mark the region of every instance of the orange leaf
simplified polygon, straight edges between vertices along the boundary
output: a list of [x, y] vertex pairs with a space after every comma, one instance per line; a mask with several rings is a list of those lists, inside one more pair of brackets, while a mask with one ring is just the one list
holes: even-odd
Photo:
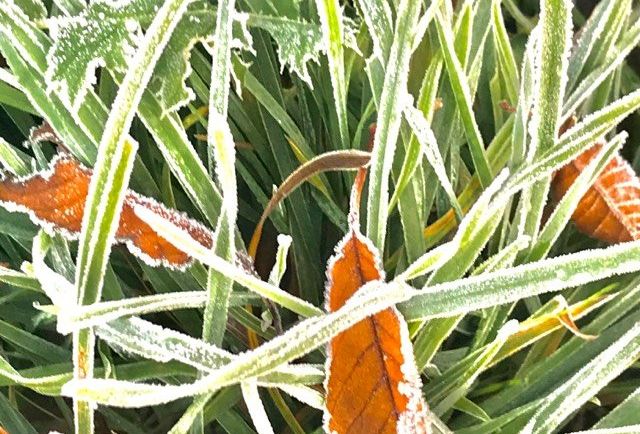
[[[415, 362], [406, 322], [395, 308], [389, 308], [360, 322], [333, 338], [329, 345], [327, 364], [325, 427], [327, 432], [340, 434], [375, 433], [429, 433], [425, 404], [422, 397], [420, 377]], [[350, 231], [337, 246], [335, 256], [330, 260], [327, 272], [328, 282], [326, 306], [328, 311], [336, 311], [366, 282], [384, 279], [376, 249], [358, 230], [357, 207], [366, 171], [361, 169], [356, 180], [351, 202]]]
[[[580, 201], [572, 216], [574, 222], [579, 230], [596, 239], [610, 243], [616, 243], [640, 239], [640, 181], [629, 164], [617, 154], [605, 168], [591, 187]], [[601, 148], [601, 144], [596, 144], [577, 158], [571, 163], [559, 170], [554, 177], [553, 188], [554, 196], [558, 200], [563, 196], [584, 168]]]
[[[59, 232], [69, 239], [76, 239], [81, 229], [84, 208], [92, 172], [70, 156], [61, 155], [52, 162], [49, 170], [23, 178], [7, 177], [0, 182], [0, 203], [9, 210], [28, 213], [32, 220], [50, 232]], [[134, 205], [143, 206], [169, 220], [188, 232], [193, 238], [209, 249], [212, 245], [212, 234], [208, 229], [198, 222], [175, 210], [170, 209], [150, 198], [128, 191], [125, 198], [116, 236], [118, 242], [126, 243], [132, 253], [151, 265], [164, 265], [181, 269], [190, 263], [191, 258], [185, 253], [163, 238], [134, 213]]]

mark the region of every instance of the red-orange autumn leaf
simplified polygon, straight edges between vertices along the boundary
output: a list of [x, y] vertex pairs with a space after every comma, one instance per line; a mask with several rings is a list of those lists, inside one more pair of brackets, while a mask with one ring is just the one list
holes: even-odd
[[[572, 219], [579, 230], [597, 239], [610, 243], [616, 243], [640, 239], [640, 181], [629, 164], [617, 154], [605, 168], [581, 200], [573, 214]], [[596, 144], [569, 164], [558, 171], [554, 177], [553, 186], [554, 197], [558, 200], [563, 196], [584, 168], [601, 148], [601, 144]]]
[[[406, 322], [395, 308], [389, 308], [360, 322], [333, 338], [329, 345], [327, 364], [325, 427], [327, 432], [340, 434], [377, 433], [429, 433], [425, 404], [422, 397], [420, 377], [416, 367]], [[336, 311], [366, 282], [384, 279], [375, 248], [359, 231], [354, 210], [358, 200], [352, 200], [352, 211], [349, 232], [337, 246], [335, 256], [330, 260], [327, 272], [328, 278], [326, 306], [329, 311]], [[359, 190], [365, 173], [361, 170], [354, 190]]]
[[[70, 156], [63, 155], [52, 161], [50, 170], [23, 178], [7, 177], [0, 182], [0, 204], [11, 211], [27, 212], [34, 222], [51, 232], [58, 232], [71, 239], [77, 238], [80, 231], [92, 172]], [[170, 209], [149, 198], [128, 190], [125, 198], [116, 236], [118, 242], [126, 243], [131, 252], [152, 265], [162, 264], [173, 267], [182, 268], [190, 262], [191, 258], [159, 235], [135, 214], [134, 205], [142, 206], [167, 219], [186, 231], [196, 240], [208, 248], [212, 246], [212, 234], [206, 227], [175, 210]]]

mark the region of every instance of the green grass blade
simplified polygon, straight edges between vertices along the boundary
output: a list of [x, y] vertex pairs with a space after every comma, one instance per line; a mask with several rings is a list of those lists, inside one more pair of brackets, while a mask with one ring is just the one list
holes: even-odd
[[318, 12], [322, 26], [324, 43], [326, 47], [333, 92], [342, 148], [346, 149], [350, 148], [350, 138], [348, 125], [347, 106], [347, 88], [348, 84], [346, 80], [344, 60], [344, 42], [345, 34], [341, 7], [338, 0], [317, 0]]
[[634, 362], [640, 355], [640, 323], [636, 323], [630, 327], [626, 333], [581, 369], [571, 378], [565, 382], [553, 393], [544, 399], [536, 413], [528, 424], [526, 430], [533, 433], [549, 433], [561, 426], [562, 422], [603, 387], [618, 376], [623, 370]]
[[[399, 307], [407, 320], [413, 320], [437, 317], [445, 317], [515, 301], [522, 298], [581, 285], [615, 275], [630, 273], [640, 270], [640, 263], [634, 255], [640, 253], [640, 242], [629, 242], [602, 249], [589, 250], [523, 265], [424, 288], [424, 293], [414, 297]], [[581, 272], [589, 269], [589, 273]]]
[[413, 38], [413, 30], [418, 20], [421, 2], [414, 0], [402, 0], [399, 6], [395, 32], [383, 85], [377, 121], [377, 127], [373, 145], [368, 196], [367, 235], [380, 251], [384, 250], [385, 239], [388, 215], [389, 179], [395, 150], [395, 145], [400, 127], [401, 116], [407, 83], [409, 63]]
[[[154, 19], [140, 48], [137, 60], [126, 75], [115, 99], [112, 110], [105, 125], [105, 131], [99, 145], [99, 153], [89, 189], [80, 238], [80, 244], [76, 277], [78, 300], [81, 304], [90, 304], [100, 299], [106, 265], [119, 220], [119, 216], [127, 187], [137, 146], [126, 140], [126, 136], [145, 88], [151, 77], [153, 67], [182, 15], [186, 10], [189, 0], [173, 0], [164, 4]], [[79, 378], [91, 378], [93, 374], [93, 333], [89, 330], [83, 330], [74, 335], [74, 377]], [[89, 403], [74, 399], [75, 421], [76, 432], [94, 432], [93, 410]]]
[[452, 88], [456, 103], [458, 107], [465, 133], [469, 142], [469, 147], [473, 160], [474, 165], [482, 186], [485, 188], [491, 183], [493, 176], [487, 159], [484, 142], [482, 138], [472, 110], [472, 99], [469, 84], [465, 72], [456, 55], [453, 43], [453, 36], [440, 15], [437, 12], [435, 22], [442, 54]]
[[[593, 429], [605, 429], [610, 428], [623, 427], [627, 425], [640, 424], [640, 416], [637, 411], [640, 404], [640, 389], [637, 389], [597, 423], [593, 427]], [[635, 429], [639, 429], [640, 425], [636, 425]]]

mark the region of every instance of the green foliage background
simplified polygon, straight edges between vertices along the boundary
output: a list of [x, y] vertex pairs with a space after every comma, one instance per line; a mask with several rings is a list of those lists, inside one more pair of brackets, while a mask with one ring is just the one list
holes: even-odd
[[[616, 151], [640, 171], [640, 100], [640, 6], [631, 0], [591, 2], [491, 0], [468, 1], [362, 0], [342, 4], [335, 0], [221, 0], [216, 4], [201, 0], [131, 0], [117, 3], [70, 0], [0, 0], [0, 160], [5, 171], [22, 176], [44, 168], [59, 149], [49, 141], [20, 146], [45, 119], [76, 158], [95, 169], [95, 184], [87, 201], [88, 218], [78, 243], [41, 230], [24, 214], [0, 210], [0, 425], [10, 433], [61, 431], [149, 433], [180, 432], [322, 432], [322, 388], [325, 342], [358, 319], [396, 303], [408, 322], [436, 432], [484, 433], [557, 432], [620, 428], [622, 432], [640, 432], [638, 358], [640, 354], [640, 243], [635, 241], [610, 248], [577, 232], [569, 220], [577, 201]], [[366, 286], [361, 302], [331, 315], [322, 314], [326, 262], [345, 230], [352, 171], [320, 173], [288, 196], [269, 219], [254, 266], [263, 281], [232, 265], [247, 243], [274, 189], [302, 164], [326, 152], [366, 148], [370, 123], [378, 124], [363, 206], [362, 229], [380, 250], [389, 284]], [[206, 223], [216, 234], [215, 254], [200, 249], [162, 220], [152, 221], [199, 261], [185, 272], [148, 266], [121, 246], [111, 247], [118, 212], [126, 186]], [[551, 174], [603, 137], [606, 145], [551, 214], [546, 210]], [[89, 380], [72, 380], [79, 355], [88, 355]], [[574, 113], [579, 124], [558, 139], [558, 125]], [[262, 345], [250, 352], [246, 329], [256, 332]]]

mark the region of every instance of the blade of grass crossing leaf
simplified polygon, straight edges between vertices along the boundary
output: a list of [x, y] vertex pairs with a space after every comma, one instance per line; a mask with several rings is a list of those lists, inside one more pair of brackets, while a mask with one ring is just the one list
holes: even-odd
[[[81, 161], [88, 163], [95, 161], [96, 148], [92, 139], [98, 140], [103, 130], [107, 112], [101, 102], [92, 91], [88, 92], [84, 102], [80, 107], [77, 114], [70, 112], [56, 94], [46, 95], [45, 90], [44, 72], [46, 68], [46, 62], [35, 63], [40, 69], [36, 71], [24, 63], [11, 45], [2, 49], [14, 72], [21, 71], [15, 76], [23, 80], [30, 80], [21, 86], [27, 91], [27, 95], [38, 111], [46, 114], [49, 121], [66, 144]], [[175, 175], [212, 224], [216, 223], [219, 207], [219, 195], [210, 181], [204, 182], [209, 179], [206, 175], [206, 171], [194, 151], [178, 121], [172, 116], [164, 116], [162, 107], [149, 92], [145, 92], [139, 107], [141, 117], [151, 132]], [[48, 40], [22, 38], [17, 40], [22, 42], [22, 52], [33, 53], [36, 59], [45, 58], [45, 52], [51, 45]], [[14, 35], [22, 22], [8, 19], [6, 23], [6, 32]], [[27, 28], [31, 25], [22, 23], [22, 28]], [[89, 138], [82, 132], [91, 132]], [[0, 38], [0, 44], [6, 41]]]
[[338, 0], [318, 0], [317, 3], [318, 12], [322, 26], [324, 43], [326, 47], [330, 73], [341, 141], [341, 148], [346, 149], [350, 148], [347, 110], [347, 83], [345, 77], [344, 54], [344, 28], [342, 14], [342, 9]]
[[398, 135], [407, 83], [409, 63], [411, 55], [410, 45], [413, 40], [414, 27], [418, 20], [421, 2], [414, 0], [400, 0], [394, 37], [386, 70], [377, 120], [377, 126], [372, 153], [368, 199], [367, 228], [367, 234], [379, 250], [384, 250], [385, 237], [388, 217], [389, 177], [391, 171], [395, 149], [395, 145]]
[[[227, 261], [232, 261], [235, 256], [235, 247], [233, 236], [235, 229], [238, 208], [235, 166], [235, 145], [228, 125], [225, 116], [217, 111], [218, 107], [212, 102], [210, 110], [209, 127], [209, 145], [213, 152], [217, 177], [222, 189], [223, 199], [223, 211], [215, 233], [215, 253]], [[203, 331], [203, 338], [208, 341], [221, 346], [227, 321], [228, 304], [233, 284], [232, 280], [227, 278], [213, 270], [209, 270], [207, 282], [207, 289], [209, 293], [209, 299], [205, 309]], [[221, 108], [226, 111], [226, 100]], [[213, 101], [216, 92], [211, 92]], [[226, 94], [221, 97], [226, 99]]]
[[194, 383], [177, 386], [161, 386], [110, 380], [75, 380], [66, 384], [63, 388], [63, 394], [77, 396], [97, 402], [112, 405], [131, 407], [141, 406], [170, 401], [183, 397], [215, 391], [223, 387], [249, 379], [267, 372], [284, 363], [302, 356], [328, 341], [334, 335], [346, 329], [364, 318], [410, 297], [415, 291], [407, 287], [396, 285], [387, 285], [375, 282], [361, 287], [358, 295], [336, 312], [308, 319], [291, 328], [283, 334], [253, 350], [210, 375]]
[[[117, 227], [137, 147], [128, 141], [122, 141], [110, 156], [113, 160], [98, 159], [98, 168], [105, 169], [96, 173], [92, 180], [87, 201], [91, 208], [83, 220], [83, 230], [81, 234], [81, 247], [78, 262], [85, 265], [84, 270], [77, 266], [76, 291], [79, 304], [90, 304], [100, 300], [108, 258]], [[74, 378], [91, 378], [93, 374], [94, 352], [95, 338], [91, 329], [83, 329], [73, 334], [74, 358]], [[94, 431], [93, 409], [88, 402], [74, 400], [75, 426], [76, 433]], [[89, 214], [95, 219], [97, 226], [90, 227], [86, 218]], [[116, 163], [112, 172], [106, 165]], [[102, 192], [97, 184], [102, 181]]]
[[557, 239], [572, 215], [579, 202], [609, 161], [615, 156], [624, 143], [625, 135], [618, 135], [606, 145], [601, 150], [589, 163], [581, 172], [548, 219], [544, 227], [538, 237], [535, 244], [531, 249], [525, 262], [532, 262], [543, 258], [547, 255], [553, 244]]
[[[154, 66], [177, 23], [185, 11], [190, 0], [169, 0], [159, 10], [142, 42], [136, 59], [125, 77], [117, 95], [105, 126], [105, 132], [100, 142], [98, 158], [90, 184], [86, 207], [89, 211], [84, 213], [80, 238], [76, 280], [78, 301], [82, 304], [94, 303], [100, 298], [106, 264], [117, 226], [137, 146], [124, 139], [130, 126], [145, 88], [151, 77]], [[93, 374], [94, 340], [93, 333], [89, 328], [74, 334], [74, 378], [91, 378]], [[79, 433], [94, 432], [93, 409], [88, 402], [74, 399], [75, 421], [75, 430]]]
[[[535, 82], [534, 96], [535, 100], [531, 122], [532, 137], [530, 155], [537, 155], [554, 147], [561, 120], [561, 112], [567, 80], [568, 56], [571, 45], [571, 34], [572, 30], [571, 15], [571, 3], [566, 0], [546, 0], [541, 3], [541, 16], [540, 20], [541, 32], [538, 46], [539, 58], [539, 77]], [[549, 190], [549, 179], [538, 181], [532, 188], [531, 193], [530, 208], [524, 223], [525, 234], [531, 236], [535, 241]]]
[[440, 44], [441, 50], [455, 98], [469, 144], [471, 155], [482, 186], [487, 187], [491, 182], [493, 178], [491, 170], [488, 163], [483, 140], [473, 114], [471, 93], [465, 72], [456, 55], [453, 43], [453, 37], [450, 30], [443, 21], [442, 16], [436, 12], [435, 23]]
[[286, 307], [303, 316], [311, 316], [319, 314], [321, 310], [277, 287], [259, 279], [230, 263], [214, 255], [191, 237], [186, 232], [167, 220], [141, 207], [135, 207], [134, 211], [144, 221], [156, 228], [163, 233], [164, 238], [178, 246], [191, 256], [260, 295]]

